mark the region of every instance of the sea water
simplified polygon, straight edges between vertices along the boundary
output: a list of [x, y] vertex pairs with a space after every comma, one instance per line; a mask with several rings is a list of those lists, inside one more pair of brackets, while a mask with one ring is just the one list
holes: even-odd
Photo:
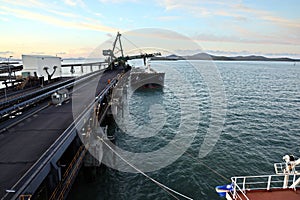
[[[243, 62], [219, 61], [215, 62], [203, 61], [162, 61], [150, 63], [153, 68], [166, 73], [164, 90], [143, 90], [132, 93], [127, 102], [127, 127], [120, 122], [111, 127], [116, 135], [115, 145], [125, 152], [133, 152], [136, 157], [127, 158], [131, 163], [136, 163], [137, 167], [149, 170], [146, 174], [163, 184], [181, 193], [194, 199], [206, 200], [219, 199], [215, 191], [215, 186], [230, 183], [231, 176], [274, 174], [273, 163], [282, 161], [282, 156], [289, 154], [300, 156], [299, 148], [300, 128], [300, 63], [286, 62]], [[102, 200], [117, 199], [149, 199], [153, 200], [170, 199], [175, 198], [140, 173], [129, 172], [117, 166], [102, 167], [100, 174], [95, 174], [94, 181], [87, 181], [82, 169], [69, 195], [69, 199]], [[163, 156], [165, 160], [151, 162], [151, 157], [146, 158], [144, 165], [133, 159], [138, 158], [140, 154], [151, 155], [154, 152], [161, 153], [152, 155]], [[173, 152], [164, 153], [162, 149], [173, 143], [181, 130], [183, 146], [178, 145]], [[205, 154], [198, 155], [205, 142], [211, 142]], [[209, 133], [210, 127], [219, 126], [222, 124], [221, 129], [215, 128], [213, 133]], [[184, 149], [182, 156], [176, 149]], [[166, 164], [172, 158], [176, 158], [174, 162]], [[222, 107], [218, 108], [217, 102], [222, 102]], [[216, 121], [218, 115], [224, 121]]]

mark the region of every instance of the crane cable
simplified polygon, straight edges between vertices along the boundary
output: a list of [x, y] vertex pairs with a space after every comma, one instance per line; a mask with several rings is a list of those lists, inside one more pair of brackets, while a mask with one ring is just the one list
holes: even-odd
[[193, 199], [178, 192], [161, 183], [152, 178], [142, 171], [125, 159], [119, 154], [109, 145], [104, 141], [102, 137], [97, 136], [108, 148], [122, 160], [127, 164], [150, 180], [159, 186], [163, 189], [170, 195], [176, 199], [180, 200], [175, 195], [170, 192], [172, 192], [184, 198], [189, 200], [193, 200]]
[[[207, 165], [202, 161], [197, 158], [196, 158], [191, 154], [187, 152], [186, 152], [188, 156], [192, 158], [200, 164], [204, 166], [220, 177], [227, 181], [228, 181], [228, 178], [227, 178], [218, 172]], [[142, 50], [137, 47], [136, 45], [123, 35], [122, 35], [125, 40], [126, 40], [138, 49], [139, 49], [142, 54]]]
[[132, 42], [126, 37], [123, 35], [122, 36], [122, 37], [135, 47], [135, 48], [139, 50], [142, 55], [143, 51], [143, 50]]
[[230, 180], [215, 170], [210, 167], [198, 158], [198, 157], [196, 158], [191, 154], [187, 152], [185, 152], [186, 154], [200, 164], [204, 166], [220, 177], [227, 181], [232, 181]]
[[[222, 178], [223, 179], [227, 181], [230, 181], [231, 183], [231, 180], [227, 178], [226, 177], [215, 170], [213, 169], [209, 166], [199, 159], [199, 157], [196, 157], [194, 156], [190, 153], [186, 151], [185, 154], [186, 154], [197, 162], [205, 167], [211, 171], [215, 174]], [[169, 142], [166, 139], [162, 138], [165, 142]], [[175, 145], [174, 144], [175, 148], [179, 149], [179, 147]]]

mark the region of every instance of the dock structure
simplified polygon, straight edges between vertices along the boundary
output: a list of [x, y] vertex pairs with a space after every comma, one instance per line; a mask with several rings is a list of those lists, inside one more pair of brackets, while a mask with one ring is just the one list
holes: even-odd
[[102, 70], [100, 69], [107, 66], [104, 65], [107, 65], [107, 62], [102, 62], [98, 61], [100, 62], [93, 62], [79, 63], [67, 64], [63, 64], [60, 66], [64, 68], [66, 67], [71, 68], [70, 71], [72, 73], [76, 72], [75, 71], [74, 67], [80, 67], [81, 73], [83, 73], [83, 68], [86, 67], [90, 67], [90, 71], [93, 72], [93, 66], [95, 66], [99, 68], [96, 70]]
[[[123, 68], [116, 68], [114, 69], [99, 70], [81, 78], [77, 84], [80, 84], [75, 95], [70, 98], [67, 103], [63, 103], [61, 106], [49, 104], [51, 94], [63, 87], [74, 90], [72, 86], [76, 80], [68, 81], [65, 85], [54, 88], [42, 93], [36, 93], [28, 98], [16, 100], [10, 99], [13, 103], [5, 105], [1, 111], [0, 116], [3, 120], [0, 125], [0, 198], [5, 199], [65, 199], [80, 168], [87, 150], [78, 135], [78, 130], [82, 130], [82, 134], [89, 131], [92, 119], [95, 120], [95, 109], [104, 105], [107, 107], [97, 110], [96, 120], [104, 118], [108, 109], [111, 94], [114, 87], [118, 83], [119, 74], [123, 74]], [[95, 94], [95, 98], [82, 101], [76, 110], [75, 117], [72, 102], [89, 92], [92, 85], [101, 75]]]
[[[46, 75], [43, 75], [36, 73], [37, 70], [35, 69], [30, 69], [28, 70], [25, 65], [18, 62], [4, 62], [0, 63], [0, 74], [9, 74], [7, 75], [0, 75], [0, 81], [2, 81], [6, 85], [6, 89], [10, 89], [16, 86], [16, 85], [20, 85], [26, 81], [27, 76], [35, 76], [35, 78], [40, 78], [44, 81], [48, 80], [47, 75], [49, 76], [48, 70], [49, 68], [48, 66], [41, 70], [42, 72], [45, 71]], [[103, 61], [92, 61], [88, 62], [81, 63], [59, 64], [54, 64], [56, 69], [58, 65], [60, 69], [61, 68], [70, 68], [71, 75], [75, 73], [75, 67], [80, 67], [80, 71], [83, 75], [84, 71], [84, 68], [89, 68], [89, 72], [98, 71], [104, 69], [107, 67], [107, 62]], [[22, 76], [21, 78], [16, 76], [15, 72], [22, 71], [26, 71]], [[46, 56], [34, 56], [36, 57], [44, 60]], [[58, 57], [52, 57], [54, 56], [50, 57], [56, 59], [60, 60], [60, 58]], [[37, 62], [32, 62], [35, 63], [41, 64], [43, 63]], [[62, 70], [59, 69], [55, 70], [57, 71], [57, 72]], [[31, 56], [27, 55], [29, 56], [25, 56], [25, 58]], [[31, 64], [30, 63], [29, 68], [31, 68]], [[29, 73], [34, 71], [35, 73]], [[0, 93], [2, 93], [1, 91], [0, 89]], [[45, 61], [44, 64], [46, 63]], [[25, 75], [26, 77], [23, 76]]]
[[[102, 140], [114, 140], [114, 136], [104, 133], [101, 127], [106, 127], [105, 120], [107, 116], [117, 115], [122, 108], [122, 103], [110, 109], [114, 102], [122, 102], [122, 97], [127, 86], [116, 88], [116, 96], [112, 95], [114, 87], [123, 80], [128, 80], [128, 76], [124, 76], [133, 68], [126, 62], [132, 59], [143, 59], [145, 64], [147, 58], [155, 57], [161, 53], [124, 56], [121, 40], [121, 34], [118, 33], [111, 50], [103, 50], [103, 55], [107, 57], [105, 62], [99, 62], [71, 64], [61, 64], [58, 57], [38, 55], [33, 56], [27, 55], [22, 56], [23, 65], [13, 70], [19, 70], [23, 69], [21, 79], [12, 80], [12, 65], [3, 66], [2, 72], [9, 72], [9, 82], [5, 82], [6, 87], [0, 91], [0, 198], [4, 200], [9, 199], [18, 200], [41, 199], [62, 200], [66, 198], [80, 168], [85, 160], [87, 166], [102, 164], [90, 157], [93, 151], [86, 151], [94, 148], [96, 157], [100, 158], [104, 155], [97, 151], [102, 148], [94, 142], [93, 137], [100, 135]], [[61, 73], [60, 68], [70, 67], [70, 73], [74, 75], [75, 67], [80, 67], [81, 74], [84, 74], [83, 67], [90, 67], [90, 73], [76, 78], [61, 79]], [[121, 49], [121, 56], [117, 56], [117, 49]], [[120, 47], [116, 48], [118, 40]], [[26, 86], [31, 85], [30, 91]], [[95, 93], [90, 96], [91, 92]]]

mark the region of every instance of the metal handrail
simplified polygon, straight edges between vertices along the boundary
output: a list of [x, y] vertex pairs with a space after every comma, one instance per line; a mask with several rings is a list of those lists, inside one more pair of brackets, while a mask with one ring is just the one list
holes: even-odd
[[75, 165], [74, 165], [80, 155], [84, 149], [85, 148], [83, 144], [78, 150], [72, 160], [64, 174], [61, 181], [60, 180], [59, 184], [54, 191], [50, 197], [50, 200], [54, 200], [57, 199], [57, 195], [60, 190], [61, 193], [64, 186], [65, 188], [64, 184], [66, 180], [66, 179], [70, 174], [71, 176], [70, 171], [73, 170]]
[[239, 200], [243, 200], [244, 199], [240, 196], [239, 192], [241, 193], [244, 198], [246, 198], [246, 200], [250, 200], [249, 199], [246, 195], [244, 190], [242, 190], [236, 182], [236, 181], [235, 177], [233, 181], [233, 177], [232, 180], [232, 182], [234, 187], [233, 191], [230, 191], [231, 194], [234, 199], [236, 199], [237, 196], [239, 199]]
[[37, 91], [30, 92], [19, 96], [15, 98], [13, 98], [9, 100], [0, 102], [0, 107], [3, 107], [5, 105], [12, 104], [12, 103], [20, 101], [21, 99], [25, 99], [40, 93], [42, 93], [46, 91], [60, 86], [74, 81], [75, 79], [76, 78], [71, 78], [71, 79], [58, 83], [57, 84], [46, 87], [43, 88]]
[[[62, 86], [68, 83], [73, 82], [77, 79], [76, 78], [72, 78], [65, 81], [58, 83], [57, 84], [46, 87], [43, 88], [37, 91], [35, 91], [28, 93], [25, 94], [9, 100], [7, 101], [0, 102], [0, 107], [3, 107], [3, 105], [10, 104], [14, 102], [18, 102], [22, 99], [25, 99], [31, 96], [38, 95], [36, 94], [42, 93], [50, 89], [52, 89], [57, 87]], [[83, 78], [94, 75], [105, 70], [106, 69], [102, 69], [95, 72], [89, 73], [81, 76], [76, 80], [78, 81]]]
[[117, 79], [116, 78], [111, 81], [111, 83], [107, 85], [105, 89], [101, 91], [99, 95], [95, 98], [97, 100], [92, 101], [84, 110], [71, 124], [58, 138], [47, 150], [35, 163], [21, 178], [13, 187], [13, 188], [16, 192], [13, 197], [14, 198], [16, 199], [22, 192], [34, 179], [41, 170], [50, 162], [51, 162], [51, 158], [59, 149], [63, 144], [71, 135], [76, 134], [76, 131], [80, 123], [84, 117], [92, 112], [95, 102], [99, 101], [104, 98], [103, 97], [106, 92], [112, 87], [114, 86], [117, 81]]
[[70, 176], [67, 178], [66, 183], [63, 188], [58, 198], [60, 200], [66, 199], [65, 198], [65, 194], [66, 194], [69, 189], [70, 191], [70, 186], [71, 186], [74, 180], [74, 177], [78, 172], [80, 166], [87, 151], [87, 150], [85, 147], [81, 152], [79, 156], [79, 158], [75, 164], [75, 165], [72, 171], [71, 172]]
[[300, 165], [295, 165], [292, 169], [288, 171], [287, 168], [287, 163], [274, 163], [274, 167], [276, 175], [277, 174], [300, 174]]
[[[296, 177], [300, 178], [300, 174], [291, 174], [285, 173], [287, 174], [264, 175], [256, 176], [243, 176], [233, 177], [231, 178], [233, 185], [233, 189], [232, 194], [234, 199], [241, 194], [246, 198], [249, 199], [246, 195], [246, 191], [257, 190], [262, 190], [281, 189], [285, 189], [294, 184], [296, 180]], [[274, 186], [274, 183], [278, 185], [279, 183], [283, 183], [281, 187], [277, 186]], [[266, 179], [266, 181], [260, 180], [262, 179]], [[258, 187], [262, 185], [266, 185], [261, 187]], [[280, 180], [277, 179], [280, 178]], [[287, 187], [284, 186], [287, 185]], [[240, 196], [239, 199], [241, 199]]]
[[[12, 113], [16, 112], [16, 110], [21, 110], [38, 102], [52, 95], [53, 93], [65, 88], [69, 88], [73, 86], [75, 84], [77, 84], [90, 78], [98, 74], [96, 73], [92, 73], [94, 74], [90, 74], [90, 75], [75, 81], [68, 84], [55, 89], [45, 93], [38, 96], [25, 101], [7, 108], [0, 111], [0, 118], [2, 118]], [[101, 69], [100, 71], [97, 72], [101, 72]]]

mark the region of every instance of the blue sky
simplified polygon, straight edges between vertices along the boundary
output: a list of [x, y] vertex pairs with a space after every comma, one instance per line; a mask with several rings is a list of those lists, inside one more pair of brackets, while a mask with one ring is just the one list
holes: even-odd
[[[20, 58], [22, 54], [39, 54], [58, 55], [62, 57], [83, 57], [88, 56], [90, 52], [100, 44], [115, 35], [117, 31], [124, 32], [142, 28], [161, 28], [171, 30], [190, 38], [198, 44], [203, 51], [219, 55], [247, 55], [252, 54], [272, 56], [286, 56], [300, 58], [300, 14], [299, 10], [300, 2], [296, 0], [244, 0], [158, 0], [150, 1], [128, 0], [59, 0], [53, 1], [39, 0], [0, 0], [0, 16], [1, 36], [0, 57], [7, 57], [12, 55], [16, 58]], [[187, 50], [187, 46], [185, 49], [174, 49], [177, 50]], [[192, 48], [190, 52], [198, 50]]]

